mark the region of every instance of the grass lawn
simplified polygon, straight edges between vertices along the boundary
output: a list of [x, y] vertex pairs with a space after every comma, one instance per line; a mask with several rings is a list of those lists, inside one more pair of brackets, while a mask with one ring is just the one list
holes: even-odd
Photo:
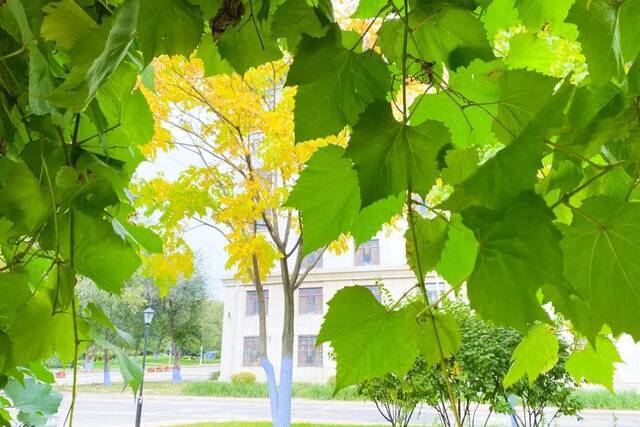
[[[269, 422], [223, 422], [219, 423], [203, 423], [197, 424], [177, 425], [174, 427], [271, 427], [273, 423]], [[315, 424], [297, 423], [293, 423], [290, 427], [328, 427], [333, 425], [325, 424]], [[340, 427], [363, 427], [366, 425], [342, 425], [341, 423]], [[388, 427], [388, 425], [372, 425], [368, 424], [367, 427]]]
[[[206, 381], [185, 382], [178, 384], [173, 384], [169, 382], [145, 382], [145, 392], [152, 394], [227, 397], [267, 398], [267, 384], [242, 384], [236, 385], [229, 383], [210, 380]], [[640, 410], [640, 393], [631, 391], [624, 391], [614, 394], [604, 390], [579, 390], [574, 393], [574, 397], [582, 403], [585, 409], [601, 409]], [[363, 400], [357, 394], [355, 387], [348, 387], [340, 391], [336, 396], [332, 396], [333, 390], [331, 385], [321, 384], [293, 383], [293, 397], [317, 400]], [[115, 384], [109, 387], [101, 385], [79, 385], [79, 390], [87, 392], [122, 392], [122, 384]], [[72, 387], [60, 385], [56, 387], [62, 391], [69, 391]]]

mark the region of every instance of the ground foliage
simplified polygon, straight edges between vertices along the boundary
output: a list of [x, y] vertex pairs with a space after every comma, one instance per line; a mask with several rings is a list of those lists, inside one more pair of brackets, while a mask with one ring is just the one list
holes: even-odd
[[[552, 367], [532, 380], [523, 377], [511, 384], [506, 384], [503, 380], [513, 368], [511, 360], [524, 339], [531, 340], [512, 328], [499, 326], [491, 322], [480, 319], [461, 303], [447, 304], [445, 311], [460, 322], [461, 344], [458, 350], [448, 358], [449, 375], [463, 426], [486, 426], [492, 414], [512, 414], [515, 418], [515, 425], [527, 427], [552, 425], [558, 416], [575, 416], [582, 407], [580, 401], [574, 395], [577, 385], [566, 370], [566, 360], [570, 351], [568, 343], [563, 338], [556, 338], [558, 345], [555, 349], [555, 359]], [[365, 399], [374, 401], [381, 414], [394, 426], [403, 426], [408, 424], [414, 411], [422, 404], [430, 406], [436, 411], [440, 424], [444, 426], [456, 425], [449, 406], [447, 387], [442, 370], [420, 357], [408, 372], [400, 376], [389, 374], [382, 377], [367, 380], [358, 385], [358, 391]], [[487, 406], [488, 414], [478, 414], [478, 407], [483, 404]], [[510, 404], [510, 402], [519, 406], [515, 411]], [[538, 330], [533, 336], [542, 333]], [[540, 325], [546, 329], [547, 325]]]
[[[455, 343], [456, 329], [434, 311], [425, 291], [425, 275], [432, 266], [457, 285], [465, 281], [471, 306], [483, 317], [522, 330], [550, 320], [542, 305], [548, 303], [566, 318], [571, 329], [587, 338], [591, 347], [577, 348], [572, 373], [599, 382], [615, 358], [600, 333], [640, 335], [634, 312], [640, 303], [638, 214], [640, 61], [637, 25], [640, 15], [640, 0], [517, 1], [513, 0], [419, 0], [363, 2], [355, 11], [359, 21], [346, 19], [328, 0], [159, 0], [4, 0], [0, 2], [0, 257], [0, 373], [3, 385], [11, 378], [21, 380], [28, 366], [55, 353], [63, 360], [73, 360], [95, 334], [88, 320], [97, 314], [78, 310], [75, 295], [76, 275], [86, 276], [102, 289], [117, 294], [147, 255], [163, 251], [158, 237], [136, 223], [128, 182], [143, 157], [138, 147], [151, 139], [155, 125], [139, 83], [153, 81], [152, 58], [163, 53], [201, 56], [207, 75], [238, 71], [283, 58], [291, 63], [285, 86], [296, 86], [294, 124], [296, 142], [325, 137], [349, 128], [350, 142], [343, 154], [330, 147], [318, 150], [302, 173], [288, 205], [301, 211], [303, 236], [314, 236], [304, 247], [305, 254], [359, 227], [368, 227], [352, 219], [377, 206], [374, 229], [392, 212], [382, 200], [406, 198], [407, 240], [423, 300], [408, 308], [342, 314], [367, 302], [364, 292], [333, 301], [321, 337], [335, 345], [339, 387], [380, 374], [378, 366], [399, 374], [411, 368], [404, 353], [378, 353], [367, 347], [401, 340], [409, 353], [435, 351], [445, 372], [448, 343]], [[342, 194], [348, 189], [358, 189], [361, 203], [346, 203], [344, 196], [327, 201], [326, 211], [340, 214], [312, 218], [319, 185], [326, 194]], [[381, 338], [365, 341], [373, 323], [387, 331]], [[585, 360], [599, 360], [597, 373], [585, 369]], [[421, 221], [441, 221], [447, 226], [415, 226]], [[358, 353], [368, 355], [356, 366], [348, 364]], [[464, 256], [460, 269], [453, 268], [456, 256]], [[524, 358], [526, 374], [535, 375]], [[346, 330], [354, 339], [344, 340]]]

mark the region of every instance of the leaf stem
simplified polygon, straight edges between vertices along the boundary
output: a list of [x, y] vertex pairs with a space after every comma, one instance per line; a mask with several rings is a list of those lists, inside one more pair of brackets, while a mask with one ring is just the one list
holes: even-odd
[[577, 187], [561, 196], [550, 208], [553, 209], [565, 202], [569, 202], [570, 198], [584, 189], [605, 175], [621, 163], [617, 163], [608, 165], [598, 173], [587, 180], [582, 184]]

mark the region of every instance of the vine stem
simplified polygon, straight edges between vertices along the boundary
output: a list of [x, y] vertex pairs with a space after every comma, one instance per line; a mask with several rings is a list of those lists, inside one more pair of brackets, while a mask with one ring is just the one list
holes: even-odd
[[[457, 426], [462, 427], [462, 424], [457, 403], [449, 376], [447, 370], [447, 363], [436, 321], [429, 299], [425, 283], [425, 279], [420, 256], [416, 233], [413, 208], [412, 189], [409, 184], [407, 195], [408, 214], [410, 233], [412, 237], [418, 272], [418, 284], [427, 307], [440, 355], [440, 366], [446, 386], [450, 404]], [[404, 0], [404, 24], [402, 54], [402, 117], [404, 127], [408, 126], [407, 101], [407, 77], [408, 38], [411, 30], [409, 26], [409, 0]]]
[[[69, 427], [73, 427], [74, 412], [77, 395], [78, 356], [80, 343], [78, 329], [76, 298], [74, 293], [71, 300], [74, 341], [74, 353], [73, 374], [72, 393], [68, 416], [69, 416]], [[69, 234], [69, 267], [75, 272], [75, 210], [71, 207], [69, 222], [70, 227]], [[78, 138], [78, 134], [80, 122], [80, 114], [76, 114], [75, 123], [71, 141], [72, 148], [76, 145]], [[69, 166], [73, 166], [70, 155], [66, 154], [66, 161]], [[66, 145], [64, 152], [67, 153]], [[65, 144], [63, 139], [62, 143]]]
[[417, 239], [411, 195], [411, 189], [409, 189], [407, 200], [410, 232], [412, 237], [418, 272], [418, 284], [426, 305], [425, 309], [432, 324], [440, 356], [440, 366], [443, 378], [446, 386], [450, 404], [457, 426], [462, 427], [462, 423], [458, 409], [457, 401], [454, 394], [453, 389], [447, 370], [447, 360], [445, 356], [440, 335], [438, 329], [432, 306], [429, 299], [424, 279], [424, 275]]

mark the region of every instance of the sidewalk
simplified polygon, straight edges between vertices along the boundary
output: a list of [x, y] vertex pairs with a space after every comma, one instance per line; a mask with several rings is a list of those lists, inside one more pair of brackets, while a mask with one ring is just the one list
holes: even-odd
[[[143, 426], [165, 426], [212, 421], [258, 421], [270, 419], [268, 399], [227, 398], [149, 395], [144, 398]], [[297, 422], [324, 423], [332, 425], [349, 424], [385, 424], [372, 402], [326, 401], [293, 399], [293, 420]], [[134, 418], [134, 396], [130, 393], [82, 393], [78, 395], [75, 418], [78, 426], [107, 427], [131, 426]], [[582, 414], [584, 419], [581, 423], [574, 418], [560, 418], [554, 426], [565, 427], [574, 426], [597, 427], [640, 427], [640, 411], [585, 410]], [[435, 412], [430, 408], [426, 407], [416, 412], [412, 425], [430, 426], [435, 419]], [[507, 416], [493, 416], [489, 425], [496, 426], [510, 426]], [[59, 414], [63, 420], [68, 407], [70, 397], [69, 393], [64, 393], [64, 398]], [[478, 412], [478, 416], [487, 416], [487, 410], [481, 407]]]

